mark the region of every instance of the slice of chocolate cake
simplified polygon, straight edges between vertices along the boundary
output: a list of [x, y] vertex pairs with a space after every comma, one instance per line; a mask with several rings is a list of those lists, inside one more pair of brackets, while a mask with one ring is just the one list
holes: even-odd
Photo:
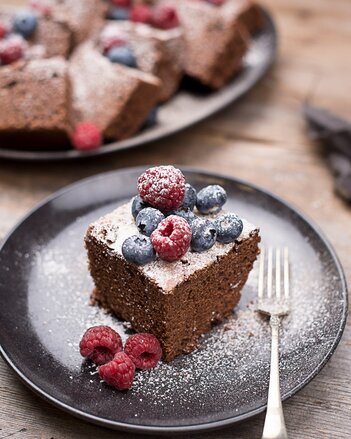
[[73, 45], [75, 46], [93, 36], [96, 32], [100, 31], [104, 24], [104, 19], [108, 8], [106, 0], [46, 0], [52, 10], [52, 16], [58, 19], [62, 22], [66, 24], [71, 31], [73, 36]]
[[93, 122], [102, 132], [107, 139], [122, 139], [130, 136], [137, 132], [144, 122], [149, 112], [158, 101], [160, 86], [160, 81], [155, 77], [135, 69], [119, 64], [114, 64], [97, 49], [92, 41], [79, 46], [72, 56], [69, 70], [72, 84], [73, 118], [74, 124], [81, 122]]
[[19, 134], [25, 132], [28, 140], [32, 134], [48, 134], [59, 137], [67, 138], [70, 131], [70, 89], [67, 63], [64, 58], [57, 57], [49, 59], [40, 59], [29, 61], [19, 61], [10, 65], [0, 67], [0, 106], [1, 110], [0, 125], [0, 135], [6, 135]]
[[105, 39], [112, 38], [116, 35], [125, 35], [127, 40], [130, 42], [135, 54], [137, 60], [138, 68], [143, 71], [155, 75], [160, 79], [162, 84], [159, 98], [161, 102], [168, 100], [177, 90], [184, 71], [184, 47], [185, 47], [182, 30], [178, 27], [170, 30], [159, 30], [140, 23], [134, 23], [130, 21], [108, 21], [101, 34], [101, 38]]
[[258, 253], [259, 229], [243, 220], [243, 230], [239, 238], [228, 244], [217, 242], [209, 250], [198, 253], [189, 250], [179, 261], [167, 262], [159, 259], [141, 266], [128, 262], [122, 254], [122, 243], [130, 236], [138, 233], [131, 211], [131, 204], [127, 203], [89, 226], [85, 240], [89, 258], [90, 271], [96, 286], [92, 299], [112, 311], [119, 317], [129, 322], [137, 332], [150, 332], [158, 338], [162, 346], [164, 360], [170, 361], [181, 353], [188, 353], [195, 349], [199, 337], [210, 330], [212, 324], [221, 321], [230, 315], [240, 298], [240, 292], [246, 281]]
[[[43, 58], [49, 58], [57, 56], [68, 57], [71, 47], [71, 40], [72, 34], [66, 24], [52, 17], [48, 16], [48, 17], [39, 15], [34, 11], [26, 10], [27, 15], [33, 14], [36, 18], [36, 25], [33, 33], [25, 38], [28, 47], [25, 54], [26, 59]], [[9, 9], [0, 12], [0, 22], [4, 24], [10, 32], [13, 28], [13, 23], [17, 13]], [[19, 14], [24, 13], [20, 9]]]
[[242, 61], [248, 47], [248, 32], [239, 24], [237, 10], [227, 9], [223, 6], [216, 6], [204, 1], [198, 1], [180, 0], [177, 9], [181, 25], [183, 29], [186, 43], [185, 61], [185, 70], [188, 75], [200, 81], [205, 85], [215, 89], [221, 88], [226, 83], [239, 71], [242, 65]]
[[226, 15], [237, 14], [238, 21], [250, 34], [254, 34], [262, 29], [264, 24], [264, 18], [261, 10], [257, 4], [250, 0], [227, 0], [223, 6], [223, 10]]

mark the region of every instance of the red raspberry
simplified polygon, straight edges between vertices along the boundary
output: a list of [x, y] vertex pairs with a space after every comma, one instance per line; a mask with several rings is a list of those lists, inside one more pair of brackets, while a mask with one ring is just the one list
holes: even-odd
[[0, 22], [0, 39], [3, 39], [7, 33], [7, 27], [5, 26], [6, 25]]
[[181, 171], [171, 166], [157, 166], [149, 169], [138, 178], [138, 189], [140, 197], [146, 202], [154, 207], [167, 212], [178, 208], [183, 202], [185, 191], [185, 179]]
[[150, 369], [156, 367], [162, 356], [162, 350], [159, 342], [156, 337], [150, 334], [145, 333], [141, 333], [130, 336], [126, 342], [124, 351], [130, 358], [138, 369]]
[[131, 0], [111, 0], [111, 3], [115, 6], [119, 7], [123, 7], [127, 8], [131, 6]]
[[90, 358], [95, 363], [99, 365], [104, 364], [112, 360], [116, 354], [122, 350], [122, 341], [120, 335], [110, 327], [106, 326], [96, 326], [88, 329], [83, 336], [80, 342], [80, 354], [84, 357]]
[[100, 39], [100, 44], [101, 50], [103, 54], [107, 54], [107, 53], [111, 48], [126, 45], [127, 43], [126, 39], [121, 35], [115, 35], [109, 34], [111, 35], [102, 35]]
[[192, 236], [191, 228], [186, 220], [178, 216], [170, 215], [159, 223], [158, 227], [151, 235], [151, 241], [155, 250], [161, 259], [170, 262], [178, 260], [186, 253], [189, 248]]
[[33, 9], [42, 15], [47, 17], [52, 15], [52, 8], [47, 2], [38, 0], [32, 0], [30, 3], [31, 8]]
[[13, 63], [21, 59], [24, 55], [25, 44], [22, 38], [17, 36], [6, 40], [1, 40], [0, 45], [0, 59], [1, 63], [5, 65]]
[[179, 20], [176, 9], [172, 5], [162, 4], [154, 9], [152, 16], [152, 25], [157, 28], [165, 30], [174, 28], [179, 26]]
[[123, 352], [119, 352], [110, 362], [104, 365], [99, 367], [99, 375], [107, 384], [112, 386], [120, 390], [126, 390], [131, 388], [134, 379], [135, 371], [135, 366], [132, 360]]
[[99, 128], [98, 128], [93, 124], [89, 122], [82, 122], [77, 125], [74, 132], [72, 137], [72, 141], [73, 145], [76, 149], [84, 151], [96, 149], [100, 147], [102, 143], [102, 134]]
[[223, 3], [226, 1], [224, 0], [206, 0], [207, 2], [212, 4], [216, 6], [220, 6], [224, 4]]
[[130, 18], [131, 21], [149, 24], [152, 22], [152, 11], [150, 7], [146, 5], [139, 4], [134, 6], [131, 11]]

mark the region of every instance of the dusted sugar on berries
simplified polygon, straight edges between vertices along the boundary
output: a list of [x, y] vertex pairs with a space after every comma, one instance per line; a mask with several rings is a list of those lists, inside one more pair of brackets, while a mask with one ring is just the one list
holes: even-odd
[[164, 30], [172, 29], [179, 26], [179, 20], [177, 12], [174, 6], [166, 4], [161, 4], [156, 6], [152, 12], [152, 18], [151, 22], [154, 27]]
[[170, 262], [177, 261], [185, 255], [189, 248], [192, 236], [191, 230], [188, 222], [184, 219], [175, 215], [171, 215], [162, 221], [157, 228], [151, 235], [151, 242], [159, 257], [164, 260]]
[[116, 354], [122, 350], [122, 341], [120, 335], [110, 327], [106, 326], [96, 326], [88, 329], [84, 334], [80, 342], [80, 354], [84, 357], [91, 359], [95, 363], [99, 365], [104, 364], [112, 360]]
[[149, 237], [143, 236], [134, 235], [129, 237], [123, 242], [122, 249], [122, 253], [126, 260], [137, 265], [144, 265], [153, 261], [156, 257], [156, 253], [154, 248]]
[[231, 213], [226, 214], [222, 215], [215, 219], [214, 224], [216, 228], [217, 232], [217, 240], [222, 243], [228, 244], [236, 240], [241, 234], [243, 230], [243, 223], [241, 219], [235, 214]]
[[6, 65], [11, 64], [23, 58], [26, 47], [26, 43], [21, 36], [14, 36], [10, 38], [0, 40], [0, 64]]
[[143, 235], [150, 236], [154, 230], [158, 227], [159, 223], [166, 217], [160, 211], [154, 208], [149, 207], [142, 210], [138, 215], [136, 219], [136, 224], [139, 230]]
[[227, 196], [226, 192], [222, 186], [216, 185], [209, 185], [201, 190], [197, 193], [197, 197], [196, 206], [199, 212], [203, 214], [214, 214], [219, 212], [224, 204], [225, 204], [227, 200]]
[[135, 22], [147, 24], [151, 24], [152, 22], [153, 17], [152, 10], [149, 6], [141, 4], [138, 4], [133, 7], [130, 14], [130, 20]]
[[100, 366], [98, 370], [100, 378], [107, 384], [114, 387], [119, 390], [127, 390], [131, 388], [134, 380], [135, 372], [135, 366], [132, 360], [123, 352], [119, 352], [110, 362], [104, 365]]
[[217, 231], [215, 226], [212, 221], [198, 218], [191, 224], [192, 233], [191, 248], [194, 252], [203, 252], [212, 248], [216, 241], [217, 235]]
[[124, 352], [128, 355], [138, 369], [150, 369], [155, 368], [162, 356], [162, 350], [159, 342], [156, 337], [151, 334], [143, 333], [139, 333], [129, 337], [125, 344]]
[[164, 212], [168, 212], [179, 207], [183, 201], [185, 193], [185, 180], [184, 176], [180, 170], [172, 166], [157, 166], [149, 169], [138, 178], [138, 191], [141, 198], [146, 202]]

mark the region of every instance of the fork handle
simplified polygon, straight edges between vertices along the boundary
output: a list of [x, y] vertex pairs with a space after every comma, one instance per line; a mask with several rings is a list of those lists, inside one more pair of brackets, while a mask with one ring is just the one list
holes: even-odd
[[288, 439], [284, 418], [280, 390], [279, 363], [279, 339], [280, 317], [273, 314], [270, 319], [271, 333], [272, 340], [271, 343], [271, 355], [270, 376], [268, 398], [267, 409], [262, 439]]

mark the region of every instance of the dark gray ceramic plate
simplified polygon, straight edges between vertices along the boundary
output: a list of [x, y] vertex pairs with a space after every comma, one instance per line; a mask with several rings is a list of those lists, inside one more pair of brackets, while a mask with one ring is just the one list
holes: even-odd
[[[86, 328], [98, 324], [111, 324], [125, 336], [128, 332], [118, 320], [89, 305], [89, 299], [92, 283], [88, 273], [83, 237], [89, 223], [129, 199], [135, 194], [137, 177], [141, 174], [143, 168], [132, 168], [100, 175], [75, 184], [55, 194], [31, 212], [10, 234], [0, 252], [0, 341], [2, 355], [9, 365], [28, 386], [45, 399], [68, 412], [89, 421], [113, 428], [141, 432], [179, 432], [204, 430], [227, 425], [249, 418], [265, 409], [269, 371], [269, 330], [266, 322], [255, 313], [253, 301], [256, 293], [257, 271], [255, 267], [244, 290], [242, 302], [228, 322], [214, 328], [201, 342], [200, 348], [192, 354], [180, 357], [170, 364], [161, 364], [151, 372], [138, 372], [133, 389], [125, 394], [101, 384], [93, 366], [83, 362], [78, 350], [79, 339]], [[227, 208], [260, 226], [264, 245], [287, 245], [291, 253], [293, 310], [283, 324], [281, 352], [282, 394], [285, 400], [303, 387], [321, 370], [336, 348], [344, 328], [347, 311], [347, 291], [342, 269], [334, 251], [316, 227], [283, 201], [248, 183], [216, 175], [185, 169], [187, 180], [197, 188], [213, 183], [223, 184], [228, 193]]]
[[183, 87], [175, 97], [160, 108], [158, 122], [154, 127], [144, 130], [134, 137], [123, 141], [107, 144], [98, 150], [84, 153], [74, 150], [53, 150], [49, 151], [41, 150], [34, 151], [22, 148], [20, 144], [9, 147], [0, 146], [0, 157], [21, 160], [57, 160], [72, 159], [102, 155], [142, 145], [168, 136], [184, 129], [212, 115], [238, 99], [252, 88], [264, 75], [275, 59], [277, 46], [277, 34], [273, 20], [268, 12], [264, 12], [265, 18], [265, 28], [254, 37], [249, 51], [246, 57], [244, 68], [228, 85], [218, 92], [206, 93], [190, 86]]

